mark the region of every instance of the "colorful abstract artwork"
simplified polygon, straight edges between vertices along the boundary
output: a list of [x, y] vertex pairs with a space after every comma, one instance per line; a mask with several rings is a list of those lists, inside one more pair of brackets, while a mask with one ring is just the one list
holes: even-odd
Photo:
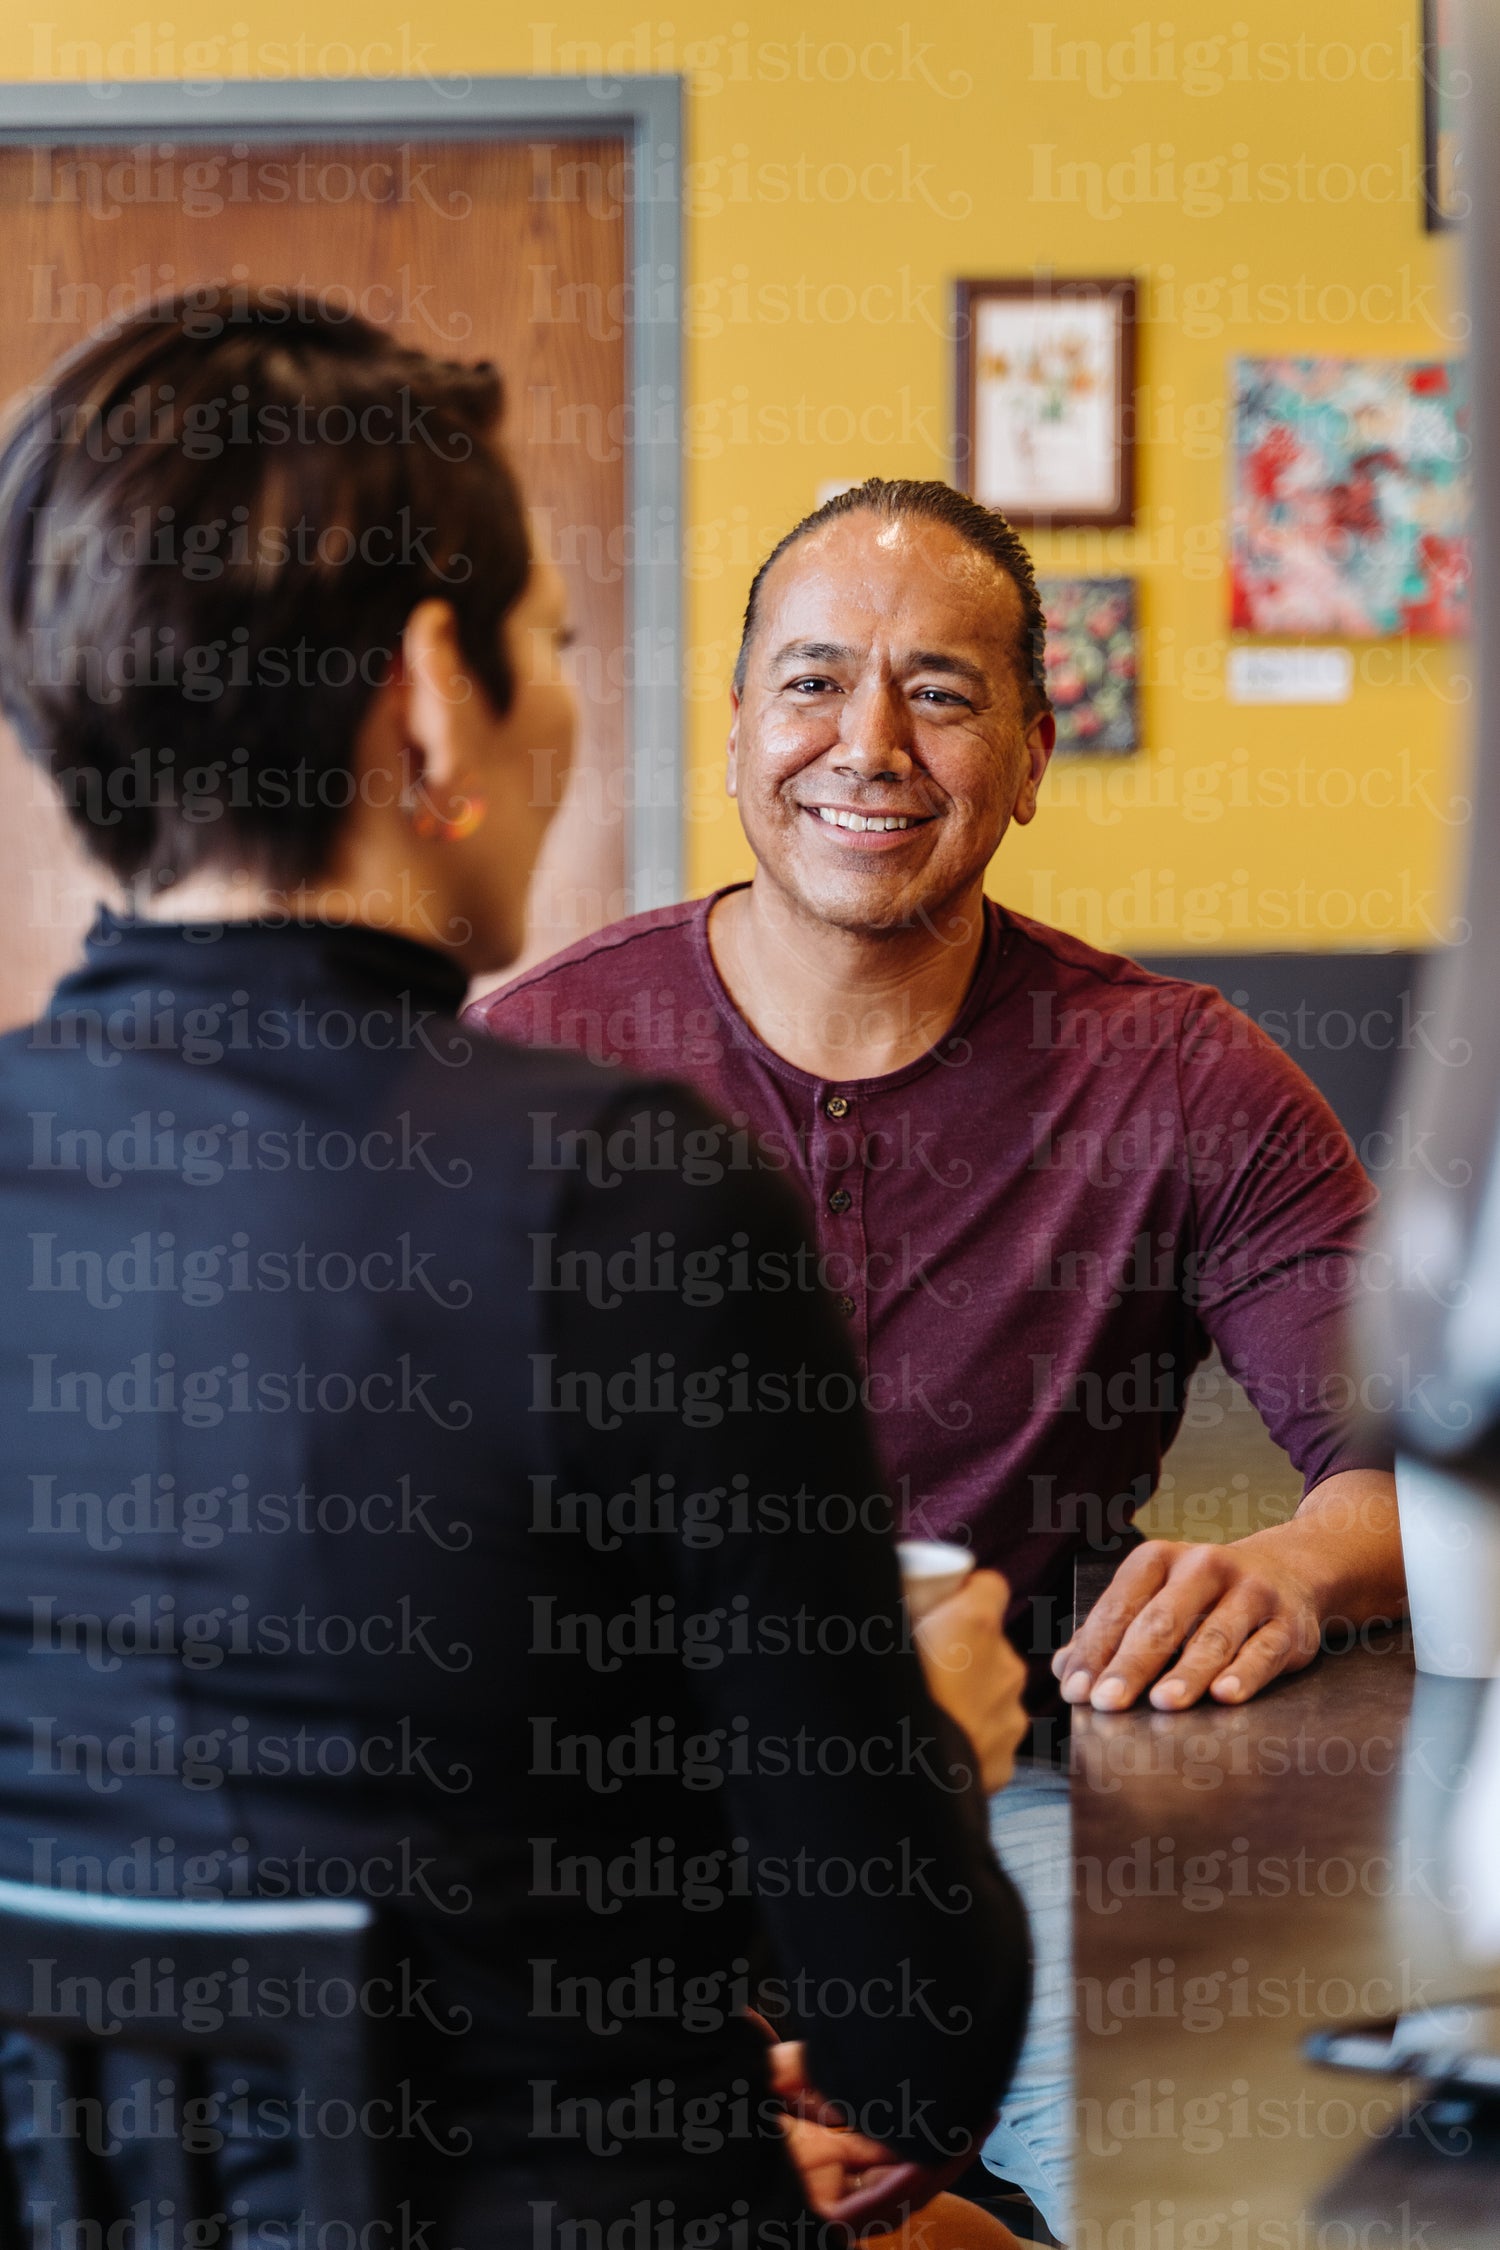
[[1038, 581], [1046, 622], [1046, 677], [1057, 723], [1058, 752], [1124, 753], [1139, 748], [1138, 697], [1138, 652], [1134, 582], [1127, 578], [1047, 578]]
[[1456, 363], [1273, 357], [1235, 362], [1233, 420], [1232, 626], [1250, 633], [1368, 638], [1405, 634], [1458, 637], [1469, 627], [1467, 408], [1464, 369]]

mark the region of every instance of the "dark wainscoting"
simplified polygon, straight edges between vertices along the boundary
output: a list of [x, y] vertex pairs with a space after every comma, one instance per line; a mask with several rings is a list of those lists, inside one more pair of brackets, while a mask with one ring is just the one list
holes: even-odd
[[1403, 1054], [1419, 1036], [1421, 975], [1429, 956], [1423, 951], [1138, 955], [1143, 965], [1157, 972], [1213, 985], [1261, 1026], [1302, 1068], [1327, 1099], [1369, 1167], [1379, 1172], [1381, 1150], [1371, 1145], [1385, 1118], [1392, 1080]]

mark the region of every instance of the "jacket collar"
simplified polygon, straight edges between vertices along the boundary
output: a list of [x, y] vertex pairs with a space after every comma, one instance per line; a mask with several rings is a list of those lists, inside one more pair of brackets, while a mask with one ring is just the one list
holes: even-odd
[[456, 1015], [467, 989], [467, 974], [449, 955], [410, 938], [358, 924], [338, 925], [326, 922], [254, 921], [183, 923], [145, 920], [101, 908], [86, 938], [82, 965], [59, 982], [49, 1007], [53, 1014], [120, 989], [147, 984], [223, 991], [233, 986], [265, 998], [295, 998], [330, 989], [377, 1000], [405, 994], [416, 1005]]

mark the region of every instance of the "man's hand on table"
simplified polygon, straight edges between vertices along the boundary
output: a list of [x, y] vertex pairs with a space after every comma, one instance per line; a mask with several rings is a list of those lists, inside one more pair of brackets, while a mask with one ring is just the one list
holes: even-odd
[[1319, 1648], [1321, 1623], [1312, 1593], [1295, 1569], [1280, 1567], [1275, 1557], [1248, 1539], [1227, 1546], [1150, 1540], [1129, 1555], [1081, 1629], [1052, 1662], [1066, 1701], [1108, 1711], [1127, 1709], [1148, 1686], [1152, 1705], [1165, 1710], [1186, 1708], [1207, 1692], [1223, 1703], [1243, 1701], [1280, 1673], [1305, 1667]]
[[1318, 1652], [1323, 1629], [1335, 1616], [1356, 1624], [1400, 1613], [1404, 1593], [1394, 1479], [1378, 1471], [1346, 1471], [1327, 1479], [1306, 1496], [1291, 1521], [1225, 1545], [1150, 1540], [1129, 1555], [1088, 1619], [1052, 1662], [1066, 1701], [1105, 1711], [1125, 1711], [1148, 1688], [1152, 1705], [1162, 1711], [1184, 1710], [1208, 1693], [1219, 1704], [1243, 1703], [1282, 1673], [1303, 1669]]

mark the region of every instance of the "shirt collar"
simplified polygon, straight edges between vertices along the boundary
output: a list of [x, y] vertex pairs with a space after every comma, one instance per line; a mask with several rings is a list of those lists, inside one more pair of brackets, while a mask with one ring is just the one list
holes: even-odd
[[949, 1067], [967, 1056], [967, 1035], [977, 1018], [995, 998], [998, 972], [1013, 950], [1014, 926], [996, 901], [984, 899], [984, 927], [980, 951], [966, 997], [955, 1019], [940, 1041], [897, 1071], [864, 1079], [823, 1079], [797, 1068], [764, 1042], [741, 1013], [720, 976], [708, 937], [708, 920], [718, 900], [748, 883], [727, 884], [702, 899], [690, 926], [700, 970], [735, 1045], [749, 1052], [786, 1083], [811, 1091], [835, 1085], [873, 1094], [896, 1090], [940, 1066]]

